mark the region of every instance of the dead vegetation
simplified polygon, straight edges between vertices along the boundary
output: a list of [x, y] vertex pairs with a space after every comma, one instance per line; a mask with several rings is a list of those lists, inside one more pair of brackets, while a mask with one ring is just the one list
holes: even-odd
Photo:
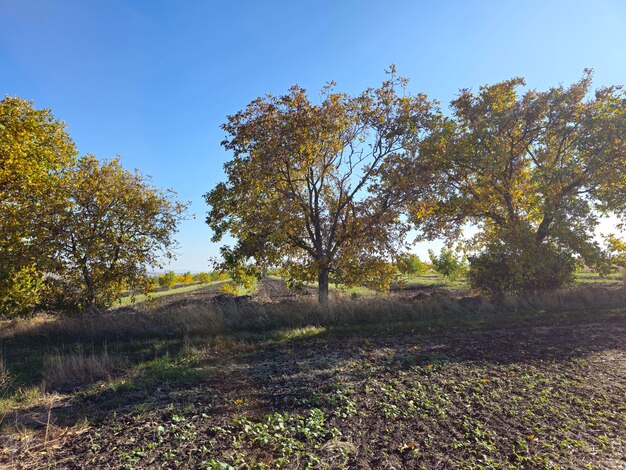
[[55, 389], [69, 387], [94, 382], [98, 380], [109, 378], [117, 372], [124, 370], [126, 362], [122, 356], [109, 354], [106, 344], [101, 352], [92, 351], [88, 354], [79, 346], [75, 352], [63, 353], [57, 351], [46, 355], [43, 360], [42, 375], [44, 385]]
[[124, 468], [327, 468], [581, 468], [623, 468], [626, 448], [625, 318], [623, 313], [568, 322], [561, 317], [537, 325], [510, 315], [507, 328], [486, 326], [449, 331], [416, 329], [392, 332], [309, 328], [284, 332], [265, 341], [225, 340], [203, 344], [201, 338], [185, 338], [178, 354], [149, 362], [118, 380], [102, 381], [66, 396], [49, 394], [28, 411], [34, 418], [3, 430], [6, 438], [0, 461], [18, 468], [82, 468], [86, 466]]

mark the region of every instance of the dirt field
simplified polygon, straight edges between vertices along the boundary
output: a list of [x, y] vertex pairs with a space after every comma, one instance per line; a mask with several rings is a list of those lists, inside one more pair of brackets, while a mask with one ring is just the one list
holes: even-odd
[[[626, 310], [616, 309], [599, 312], [524, 315], [504, 314], [482, 317], [473, 324], [453, 323], [310, 327], [277, 331], [259, 336], [233, 335], [214, 338], [187, 336], [178, 340], [143, 340], [126, 347], [132, 364], [113, 368], [109, 377], [70, 387], [56, 386], [31, 405], [7, 413], [3, 421], [1, 464], [10, 468], [332, 468], [592, 468], [613, 469], [626, 468]], [[269, 282], [270, 292], [254, 294], [285, 302], [290, 293]], [[192, 297], [211, 294], [196, 292], [179, 299], [169, 299], [170, 306], [199, 300]]]

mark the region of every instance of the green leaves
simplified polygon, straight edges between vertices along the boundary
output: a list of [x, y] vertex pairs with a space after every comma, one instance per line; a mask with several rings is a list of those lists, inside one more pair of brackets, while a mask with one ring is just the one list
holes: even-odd
[[[419, 157], [406, 164], [404, 174], [416, 169], [428, 176], [417, 183], [406, 182], [409, 194], [417, 195], [408, 206], [411, 220], [427, 240], [443, 236], [450, 241], [456, 241], [468, 224], [480, 229], [469, 241], [469, 247], [479, 252], [492, 251], [480, 262], [483, 280], [486, 260], [507, 257], [506, 253], [525, 253], [506, 262], [535, 258], [534, 263], [541, 263], [541, 256], [536, 258], [531, 254], [543, 252], [562, 257], [553, 266], [571, 266], [570, 256], [576, 256], [589, 265], [596, 265], [606, 258], [594, 238], [600, 215], [612, 213], [623, 219], [626, 212], [626, 96], [618, 86], [600, 89], [590, 99], [591, 73], [587, 70], [582, 79], [568, 88], [558, 87], [542, 92], [531, 90], [522, 95], [518, 90], [525, 82], [518, 78], [483, 87], [476, 93], [465, 90], [451, 103], [452, 117], [440, 121], [420, 147]], [[558, 272], [546, 285], [557, 286], [566, 281], [572, 273]], [[536, 272], [527, 266], [522, 270], [508, 266], [507, 272], [519, 271]], [[515, 287], [538, 284], [525, 281]]]
[[101, 162], [91, 155], [79, 159], [62, 181], [64, 205], [55, 222], [60, 230], [55, 243], [57, 264], [64, 275], [59, 294], [65, 304], [75, 308], [107, 307], [125, 291], [141, 289], [146, 283], [146, 267], [158, 265], [160, 255], [169, 256], [175, 244], [173, 237], [178, 221], [185, 215], [186, 205], [176, 200], [172, 192], [167, 192], [154, 187], [138, 172], [132, 173], [124, 169], [117, 159]]
[[465, 258], [459, 254], [455, 254], [453, 250], [449, 248], [442, 248], [438, 256], [431, 250], [429, 250], [429, 256], [433, 269], [440, 274], [448, 279], [455, 280], [464, 275], [467, 270], [467, 264]]
[[178, 222], [184, 214], [186, 206], [176, 200], [172, 193], [155, 188], [140, 173], [126, 171], [117, 160], [101, 162], [92, 155], [76, 158], [76, 149], [62, 122], [55, 119], [50, 110], [36, 110], [29, 101], [8, 97], [0, 102], [0, 257], [4, 263], [0, 267], [0, 313], [13, 315], [30, 312], [41, 304], [61, 304], [80, 308], [109, 305], [123, 290], [139, 288], [146, 284], [145, 273], [147, 266], [157, 264], [159, 255], [169, 256], [175, 244], [172, 237]]

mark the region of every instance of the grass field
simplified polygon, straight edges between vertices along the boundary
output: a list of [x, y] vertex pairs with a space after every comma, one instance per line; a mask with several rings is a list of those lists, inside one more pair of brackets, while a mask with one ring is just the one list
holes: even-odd
[[[419, 286], [442, 287], [463, 291], [469, 288], [464, 278], [453, 280], [447, 279], [435, 272], [432, 271], [424, 275], [405, 277], [401, 279], [403, 286]], [[128, 296], [123, 297], [115, 304], [114, 308], [126, 307], [131, 305], [166, 296], [187, 293], [210, 286], [217, 286], [228, 281], [216, 281], [211, 283], [201, 284], [195, 284], [187, 286], [180, 286], [167, 290], [156, 292], [149, 295], [138, 294], [134, 297]], [[597, 285], [616, 286], [622, 283], [622, 277], [620, 273], [615, 273], [605, 276], [601, 276], [597, 273], [593, 272], [577, 272], [575, 275], [575, 281], [577, 285]], [[370, 289], [363, 287], [344, 287], [330, 284], [331, 290], [339, 291], [348, 295], [367, 296], [381, 295]], [[247, 288], [240, 287], [237, 295], [247, 295], [255, 291], [256, 285], [251, 288]]]
[[[321, 468], [626, 468], [626, 308], [509, 312], [417, 309], [414, 303], [366, 298], [341, 305], [328, 321], [308, 303], [284, 302], [252, 307], [231, 300], [229, 304], [207, 304], [202, 310], [175, 303], [164, 304], [163, 310], [72, 319], [37, 318], [8, 325], [2, 331], [2, 382], [0, 390], [0, 467], [29, 468]], [[211, 315], [221, 308], [226, 313], [221, 327]], [[290, 327], [278, 327], [288, 316], [300, 319]]]
[[575, 275], [575, 280], [578, 285], [591, 284], [617, 285], [622, 282], [622, 274], [618, 273], [613, 273], [606, 276], [601, 276], [597, 273], [593, 272], [577, 272]]
[[138, 294], [134, 296], [128, 295], [122, 297], [114, 304], [113, 308], [125, 307], [166, 296], [191, 292], [214, 285], [220, 285], [225, 281], [215, 281], [208, 283], [196, 283], [189, 285], [176, 286], [170, 289], [155, 292], [148, 294]]

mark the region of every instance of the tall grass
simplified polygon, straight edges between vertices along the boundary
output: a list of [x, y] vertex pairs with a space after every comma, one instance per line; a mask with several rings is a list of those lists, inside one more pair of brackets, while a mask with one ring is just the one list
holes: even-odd
[[105, 345], [104, 350], [97, 353], [94, 351], [87, 353], [80, 348], [73, 352], [69, 353], [62, 353], [58, 351], [48, 354], [44, 358], [42, 371], [44, 383], [48, 386], [55, 388], [97, 381], [98, 380], [108, 378], [115, 372], [123, 369], [126, 361], [122, 357], [118, 356], [110, 355]]
[[6, 389], [10, 386], [12, 381], [12, 377], [9, 371], [7, 370], [3, 354], [2, 354], [0, 350], [0, 398], [2, 395], [2, 391]]
[[443, 290], [408, 298], [396, 296], [347, 298], [338, 296], [331, 303], [329, 308], [322, 308], [313, 300], [288, 301], [273, 303], [259, 303], [235, 297], [221, 296], [219, 301], [193, 301], [176, 303], [141, 312], [128, 309], [104, 314], [67, 317], [41, 316], [35, 319], [7, 321], [0, 332], [0, 339], [36, 337], [46, 337], [55, 342], [94, 341], [155, 337], [212, 336], [247, 331], [257, 332], [275, 329], [315, 326], [374, 324], [427, 320], [436, 317], [443, 318], [457, 314], [526, 312], [626, 308], [626, 289], [585, 286], [576, 289], [518, 297], [507, 296], [500, 304], [492, 304], [479, 297], [458, 298]]

